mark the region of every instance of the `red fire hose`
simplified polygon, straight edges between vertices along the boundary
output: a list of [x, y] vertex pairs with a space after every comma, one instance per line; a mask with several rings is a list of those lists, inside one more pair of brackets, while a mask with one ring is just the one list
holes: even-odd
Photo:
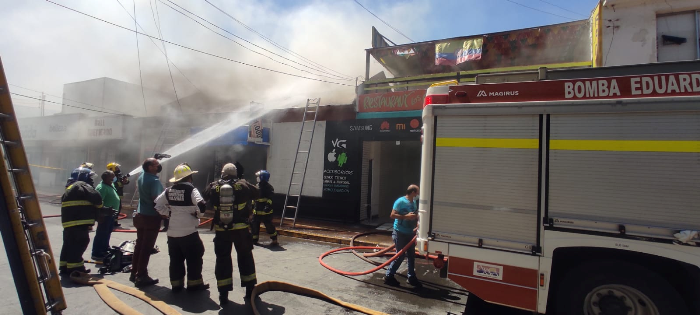
[[[135, 233], [137, 229], [116, 229], [112, 231], [114, 232]], [[128, 217], [128, 215], [124, 213], [120, 213], [118, 216], [118, 220], [120, 220], [124, 219]], [[43, 216], [43, 218], [49, 218], [60, 217], [61, 215], [59, 214], [57, 215], [51, 215]], [[212, 221], [214, 219], [209, 219], [202, 222], [198, 226], [202, 226]]]
[[[138, 231], [135, 229], [116, 229], [112, 231], [115, 232], [133, 233], [135, 233]], [[198, 227], [200, 227], [212, 221], [214, 219], [208, 219], [198, 225]]]
[[[126, 218], [128, 214], [120, 213], [118, 217], [118, 220], [121, 220]], [[61, 217], [61, 215], [59, 214], [57, 215], [50, 215], [44, 216], [41, 218], [48, 218]]]
[[[377, 247], [367, 246], [353, 246], [335, 249], [322, 254], [319, 258], [320, 264], [331, 271], [344, 275], [352, 276], [356, 276], [368, 274], [384, 268], [403, 254], [408, 250], [414, 248], [417, 236], [416, 235], [406, 246], [384, 263], [380, 263], [372, 261], [368, 262], [378, 265], [375, 268], [361, 272], [349, 272], [336, 269], [323, 262], [323, 258], [333, 253], [343, 251], [354, 251], [359, 249], [370, 250], [374, 250], [378, 249]], [[369, 253], [362, 255], [365, 257], [374, 257], [378, 256], [391, 255], [388, 251], [395, 248], [392, 244], [392, 246], [382, 249], [378, 252], [374, 253]], [[440, 259], [436, 256], [432, 255], [428, 255], [427, 258], [435, 260]], [[366, 258], [364, 260], [369, 261]], [[355, 236], [362, 235], [359, 234]], [[353, 237], [353, 242], [355, 238]]]

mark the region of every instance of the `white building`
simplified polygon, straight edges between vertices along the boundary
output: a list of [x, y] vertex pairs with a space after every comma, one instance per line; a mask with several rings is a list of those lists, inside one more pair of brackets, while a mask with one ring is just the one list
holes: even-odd
[[[174, 92], [161, 91], [144, 88], [142, 93], [141, 86], [109, 78], [104, 77], [85, 81], [64, 84], [62, 114], [81, 113], [92, 115], [104, 115], [105, 112], [130, 115], [136, 117], [157, 116], [163, 105], [175, 101]], [[145, 107], [144, 104], [144, 94], [145, 96]]]
[[607, 0], [603, 2], [602, 19], [602, 62], [601, 66], [627, 65], [700, 59], [700, 16], [698, 12], [700, 8], [700, 1], [696, 0]]

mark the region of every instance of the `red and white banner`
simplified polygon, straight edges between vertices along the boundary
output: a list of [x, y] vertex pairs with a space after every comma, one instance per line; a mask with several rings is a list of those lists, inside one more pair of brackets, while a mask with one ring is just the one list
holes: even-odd
[[450, 93], [450, 103], [477, 103], [510, 102], [605, 99], [674, 96], [700, 96], [700, 71], [690, 73], [680, 73], [614, 77], [570, 80], [544, 81], [513, 83], [452, 86]]

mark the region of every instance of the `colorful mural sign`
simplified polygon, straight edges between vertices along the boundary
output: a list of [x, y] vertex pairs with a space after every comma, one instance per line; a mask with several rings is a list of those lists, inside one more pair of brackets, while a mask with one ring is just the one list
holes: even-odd
[[359, 104], [358, 112], [386, 112], [399, 111], [422, 110], [422, 106], [426, 91], [427, 90], [413, 90], [407, 91], [385, 93], [364, 94], [359, 96]]

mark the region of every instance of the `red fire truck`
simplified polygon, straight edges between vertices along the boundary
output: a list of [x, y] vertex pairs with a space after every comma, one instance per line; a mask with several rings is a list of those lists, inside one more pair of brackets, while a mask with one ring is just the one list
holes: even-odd
[[448, 256], [447, 277], [485, 301], [541, 313], [573, 314], [700, 314], [700, 308], [700, 184], [700, 62], [606, 68], [534, 72], [477, 78], [477, 81], [508, 81], [508, 77], [532, 77], [532, 81], [483, 84], [437, 84], [428, 89], [423, 112], [423, 137], [421, 179], [420, 219], [417, 245], [420, 251]]

